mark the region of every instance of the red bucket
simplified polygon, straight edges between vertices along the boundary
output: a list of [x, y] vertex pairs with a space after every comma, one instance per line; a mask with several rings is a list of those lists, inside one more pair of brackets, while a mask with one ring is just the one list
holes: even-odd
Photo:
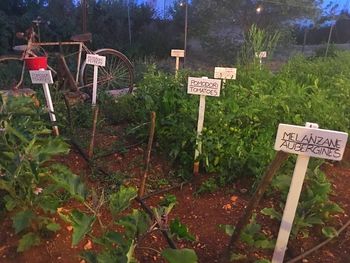
[[24, 58], [26, 66], [29, 69], [27, 70], [32, 70], [47, 69], [47, 57], [26, 57], [28, 58]]

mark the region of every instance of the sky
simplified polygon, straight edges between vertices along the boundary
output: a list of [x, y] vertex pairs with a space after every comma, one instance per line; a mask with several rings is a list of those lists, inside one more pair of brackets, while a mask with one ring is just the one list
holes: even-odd
[[[323, 7], [325, 8], [329, 3], [338, 4], [339, 6], [338, 10], [346, 9], [349, 10], [350, 8], [350, 0], [324, 0], [324, 2]], [[157, 3], [157, 10], [158, 8], [159, 12], [162, 12], [164, 8], [164, 1], [165, 1], [165, 5], [167, 6], [173, 3], [176, 0], [153, 0], [154, 1]], [[152, 0], [142, 0], [137, 0], [137, 2], [142, 3], [148, 2], [152, 2]]]

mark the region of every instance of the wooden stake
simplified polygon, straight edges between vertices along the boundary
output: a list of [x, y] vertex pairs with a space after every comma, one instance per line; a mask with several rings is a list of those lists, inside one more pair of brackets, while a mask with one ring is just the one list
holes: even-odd
[[222, 259], [222, 262], [228, 262], [229, 256], [230, 258], [230, 253], [233, 249], [236, 242], [239, 238], [244, 228], [248, 223], [251, 217], [253, 212], [257, 207], [267, 188], [270, 184], [273, 178], [276, 173], [280, 168], [284, 162], [288, 159], [289, 155], [285, 152], [279, 151], [267, 169], [260, 183], [253, 196], [248, 204], [244, 214], [239, 220], [237, 224], [234, 232], [230, 240], [226, 251]]
[[97, 89], [98, 73], [98, 66], [94, 65], [93, 80], [93, 84], [92, 101], [92, 106], [95, 106], [97, 101]]
[[[49, 115], [51, 122], [55, 123], [56, 121], [56, 116], [55, 116], [53, 104], [50, 92], [49, 87], [47, 83], [43, 84], [42, 84], [46, 101], [47, 107], [49, 111]], [[52, 127], [53, 133], [56, 137], [57, 136], [59, 135], [59, 131], [57, 126], [55, 125]]]
[[153, 141], [155, 130], [156, 113], [153, 110], [151, 113], [151, 120], [149, 132], [149, 138], [146, 153], [144, 159], [144, 164], [145, 168], [142, 180], [139, 191], [139, 196], [141, 197], [144, 195], [145, 187], [148, 175], [148, 171], [149, 167], [151, 152]]
[[[303, 155], [298, 155], [292, 178], [284, 210], [280, 227], [276, 243], [272, 260], [272, 263], [283, 263], [284, 257], [293, 223], [299, 200], [302, 188], [308, 165], [310, 157]], [[308, 123], [304, 126], [317, 129], [319, 124], [312, 123]]]
[[197, 131], [196, 147], [195, 152], [194, 160], [195, 160], [193, 169], [193, 173], [194, 175], [198, 175], [199, 173], [199, 162], [197, 159], [202, 152], [202, 143], [200, 137], [203, 129], [204, 121], [205, 110], [206, 96], [204, 95], [200, 95], [199, 112], [198, 116]]
[[94, 106], [93, 108], [92, 106], [93, 116], [93, 121], [92, 134], [89, 149], [88, 153], [88, 157], [91, 159], [93, 156], [94, 147], [95, 139], [96, 128], [97, 124], [98, 114], [99, 109], [98, 106]]
[[179, 69], [179, 59], [181, 58], [177, 57], [176, 58], [176, 63], [175, 76], [177, 77]]

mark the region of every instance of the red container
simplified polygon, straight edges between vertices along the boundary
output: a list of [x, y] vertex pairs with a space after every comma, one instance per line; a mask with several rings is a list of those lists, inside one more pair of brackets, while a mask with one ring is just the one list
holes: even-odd
[[29, 69], [27, 70], [32, 70], [47, 69], [47, 57], [26, 57], [28, 58], [24, 58], [26, 66]]

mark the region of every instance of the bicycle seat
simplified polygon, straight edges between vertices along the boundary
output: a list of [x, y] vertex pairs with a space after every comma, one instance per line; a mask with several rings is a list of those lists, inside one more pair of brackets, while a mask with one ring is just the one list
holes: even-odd
[[92, 40], [92, 34], [90, 33], [83, 33], [85, 34], [80, 34], [72, 36], [71, 39], [72, 41], [79, 42], [88, 42]]
[[24, 51], [27, 49], [28, 45], [16, 45], [18, 46], [14, 46], [13, 49], [15, 51], [23, 52]]

